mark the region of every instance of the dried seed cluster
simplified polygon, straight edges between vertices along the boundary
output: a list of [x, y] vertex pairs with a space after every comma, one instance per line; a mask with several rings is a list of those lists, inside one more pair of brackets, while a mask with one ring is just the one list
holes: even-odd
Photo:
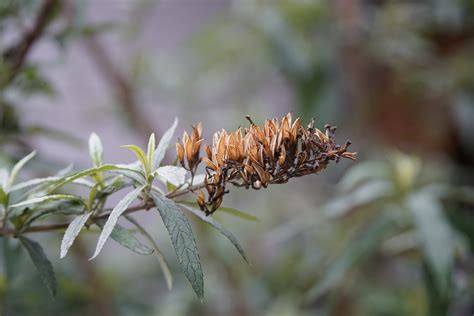
[[185, 131], [182, 141], [176, 145], [178, 159], [182, 166], [194, 174], [200, 162], [206, 164], [205, 188], [207, 192], [207, 199], [203, 190], [197, 191], [197, 202], [202, 210], [208, 215], [213, 213], [221, 205], [228, 183], [233, 185], [256, 189], [264, 188], [271, 184], [287, 182], [291, 178], [316, 173], [327, 167], [330, 161], [338, 162], [341, 157], [354, 160], [357, 154], [347, 151], [350, 141], [343, 145], [336, 145], [334, 141], [334, 133], [337, 128], [325, 125], [325, 133], [314, 127], [314, 119], [310, 122], [307, 128], [302, 127], [300, 118], [293, 120], [290, 112], [280, 120], [276, 119], [266, 120], [265, 124], [261, 127], [257, 125], [248, 117], [247, 118], [251, 123], [250, 127], [244, 129], [240, 128], [230, 133], [222, 130], [214, 134], [212, 145], [205, 145], [206, 157], [200, 157], [200, 148], [202, 141], [202, 128], [201, 124], [194, 128], [190, 137]]

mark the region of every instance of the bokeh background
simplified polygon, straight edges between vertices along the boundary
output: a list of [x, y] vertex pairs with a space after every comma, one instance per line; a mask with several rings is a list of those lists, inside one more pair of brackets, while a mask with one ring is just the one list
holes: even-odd
[[[215, 218], [231, 228], [249, 254], [252, 265], [247, 266], [226, 239], [197, 221], [193, 222], [204, 267], [206, 299], [200, 304], [181, 272], [167, 235], [157, 215], [147, 213], [139, 217], [164, 251], [173, 270], [176, 286], [168, 292], [157, 261], [149, 256], [139, 256], [109, 242], [98, 260], [88, 262], [97, 234], [82, 235], [67, 258], [59, 261], [60, 233], [37, 234], [34, 238], [42, 241], [58, 275], [61, 290], [55, 301], [50, 299], [25, 253], [19, 250], [0, 264], [13, 261], [14, 277], [8, 282], [0, 276], [0, 292], [3, 315], [340, 315], [435, 315], [471, 316], [474, 311], [474, 1], [470, 0], [333, 0], [243, 1], [207, 0], [146, 1], [106, 0], [1, 0], [0, 5], [0, 46], [2, 54], [0, 105], [0, 164], [7, 167], [34, 148], [40, 153], [27, 170], [31, 176], [47, 176], [73, 162], [76, 169], [90, 167], [86, 141], [91, 132], [99, 133], [104, 143], [106, 162], [125, 163], [133, 161], [132, 155], [118, 146], [130, 143], [144, 145], [152, 131], [160, 136], [171, 124], [175, 116], [179, 118], [178, 134], [198, 122], [203, 122], [205, 139], [209, 141], [213, 132], [221, 128], [231, 130], [246, 124], [245, 115], [250, 114], [256, 122], [291, 112], [307, 123], [314, 116], [320, 129], [326, 123], [338, 126], [337, 137], [341, 144], [350, 139], [359, 155], [357, 162], [342, 162], [321, 173], [258, 191], [233, 188], [224, 203], [256, 215], [260, 221], [250, 222], [217, 213]], [[11, 50], [35, 25], [36, 18], [45, 3], [52, 3], [47, 23], [32, 44], [14, 77], [3, 68]], [[175, 158], [172, 149], [166, 158], [169, 163]]]

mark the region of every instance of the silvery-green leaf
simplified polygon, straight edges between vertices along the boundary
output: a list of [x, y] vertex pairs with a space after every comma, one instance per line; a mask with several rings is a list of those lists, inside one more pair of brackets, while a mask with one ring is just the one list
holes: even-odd
[[68, 200], [83, 201], [80, 197], [72, 195], [56, 194], [52, 194], [54, 195], [49, 195], [38, 197], [32, 198], [9, 206], [12, 208], [21, 207], [23, 207], [29, 205], [37, 204], [42, 203], [47, 201], [64, 200]]
[[249, 263], [248, 259], [245, 253], [245, 252], [236, 238], [233, 234], [218, 222], [213, 219], [213, 218], [205, 215], [202, 211], [194, 209], [195, 208], [184, 206], [181, 207], [192, 213], [202, 220], [203, 221], [211, 225], [212, 226], [228, 239], [234, 246], [238, 251], [244, 260], [248, 263]]
[[151, 194], [165, 226], [168, 231], [181, 266], [185, 275], [191, 284], [196, 294], [201, 301], [204, 296], [204, 281], [202, 269], [198, 252], [193, 232], [190, 224], [178, 205], [173, 201], [152, 191]]
[[99, 237], [97, 245], [94, 254], [90, 259], [91, 260], [95, 258], [99, 254], [108, 238], [112, 232], [120, 216], [128, 207], [139, 195], [143, 189], [143, 187], [140, 187], [130, 192], [120, 201], [118, 203], [113, 209], [108, 218], [104, 226], [101, 234]]
[[[155, 140], [155, 135], [153, 132], [150, 136], [148, 143], [147, 152], [147, 159], [149, 166], [153, 166], [154, 160], [154, 154], [156, 145]], [[151, 169], [152, 172], [155, 169]]]
[[171, 127], [164, 133], [159, 142], [156, 150], [154, 156], [154, 161], [152, 166], [152, 170], [154, 170], [159, 167], [165, 155], [166, 150], [168, 147], [172, 139], [173, 135], [178, 123], [178, 118], [176, 117]]
[[21, 243], [28, 252], [29, 256], [36, 268], [39, 273], [41, 279], [46, 286], [50, 293], [53, 298], [56, 295], [57, 289], [57, 283], [53, 269], [51, 263], [44, 252], [41, 246], [37, 242], [25, 237], [20, 235], [19, 239]]
[[[25, 181], [12, 186], [9, 192], [13, 192], [25, 189], [32, 187], [41, 185], [46, 184], [50, 184], [54, 182], [65, 178], [62, 177], [52, 176], [53, 177], [38, 178]], [[86, 179], [76, 179], [71, 182], [71, 183], [87, 187], [92, 187], [96, 184], [95, 183]]]
[[[118, 224], [116, 224], [111, 233], [109, 237], [124, 247], [138, 254], [143, 255], [149, 255], [153, 253], [153, 249], [151, 249], [140, 242], [130, 231], [123, 227]], [[94, 222], [102, 229], [107, 221], [104, 219], [99, 219]]]
[[52, 186], [48, 190], [48, 192], [52, 192], [61, 187], [67, 184], [75, 181], [78, 179], [95, 174], [95, 173], [109, 171], [128, 171], [140, 174], [137, 170], [133, 170], [126, 165], [115, 165], [108, 164], [97, 167], [84, 170], [71, 175], [52, 183]]
[[91, 159], [95, 168], [103, 164], [103, 149], [101, 141], [97, 134], [93, 133], [90, 136], [88, 144], [89, 144], [89, 151]]
[[146, 180], [142, 170], [139, 162], [135, 163], [129, 164], [119, 164], [115, 166], [122, 168], [120, 169], [115, 171], [115, 172], [120, 174], [141, 184], [145, 184]]
[[168, 182], [175, 186], [175, 187], [179, 187], [181, 185], [185, 182], [185, 177], [187, 172], [185, 168], [173, 166], [164, 166], [156, 169], [156, 174], [157, 178], [165, 184]]
[[7, 191], [8, 192], [10, 188], [13, 184], [19, 171], [23, 168], [24, 165], [36, 155], [36, 151], [31, 152], [31, 153], [20, 160], [15, 164], [11, 171], [8, 179], [5, 185], [5, 191]]
[[78, 216], [69, 224], [65, 232], [61, 243], [60, 254], [61, 259], [65, 257], [69, 249], [87, 221], [92, 214], [93, 213], [89, 212]]

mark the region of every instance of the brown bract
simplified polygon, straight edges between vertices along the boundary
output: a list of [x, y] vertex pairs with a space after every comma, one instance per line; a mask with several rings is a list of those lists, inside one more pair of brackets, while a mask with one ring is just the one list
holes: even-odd
[[293, 120], [290, 112], [280, 120], [276, 119], [266, 120], [263, 127], [257, 125], [248, 117], [251, 126], [244, 129], [240, 128], [235, 131], [229, 133], [224, 130], [215, 133], [211, 145], [205, 145], [205, 157], [199, 157], [199, 151], [202, 140], [202, 129], [201, 124], [194, 128], [191, 137], [185, 132], [181, 143], [176, 144], [178, 159], [182, 166], [194, 174], [201, 160], [205, 165], [206, 170], [205, 185], [207, 193], [207, 200], [203, 191], [197, 191], [197, 202], [202, 210], [208, 215], [213, 213], [221, 205], [228, 183], [233, 185], [256, 189], [264, 188], [271, 184], [287, 182], [291, 178], [316, 173], [326, 168], [330, 161], [338, 162], [341, 157], [355, 160], [356, 153], [347, 151], [350, 141], [343, 145], [337, 145], [334, 140], [334, 133], [337, 128], [326, 125], [324, 132], [314, 127], [314, 118], [306, 129], [302, 126], [300, 118]]

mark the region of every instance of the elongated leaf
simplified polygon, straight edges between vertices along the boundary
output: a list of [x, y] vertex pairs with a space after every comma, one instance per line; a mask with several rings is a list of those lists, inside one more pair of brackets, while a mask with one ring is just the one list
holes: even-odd
[[114, 208], [110, 214], [106, 223], [103, 228], [102, 232], [99, 238], [94, 254], [90, 259], [91, 260], [95, 258], [99, 254], [108, 238], [112, 232], [120, 216], [127, 208], [138, 196], [143, 189], [143, 187], [139, 187], [132, 191], [127, 194]]
[[67, 177], [61, 179], [53, 183], [51, 188], [49, 188], [48, 193], [52, 192], [60, 187], [84, 177], [92, 175], [96, 173], [107, 171], [127, 171], [135, 173], [140, 176], [140, 172], [131, 168], [126, 165], [114, 165], [106, 164], [108, 165], [103, 165], [99, 167], [95, 167], [78, 172]]
[[18, 236], [21, 243], [27, 251], [33, 263], [37, 269], [39, 273], [41, 279], [48, 289], [52, 297], [56, 296], [57, 288], [57, 283], [54, 272], [53, 268], [50, 262], [39, 243], [23, 236]]
[[202, 220], [203, 221], [209, 224], [215, 228], [216, 229], [230, 241], [238, 251], [244, 260], [249, 264], [249, 262], [245, 252], [236, 238], [231, 232], [218, 222], [216, 221], [211, 217], [205, 215], [202, 211], [194, 209], [195, 208], [184, 206], [181, 207], [192, 213]]
[[178, 260], [183, 270], [185, 275], [191, 284], [196, 294], [201, 301], [204, 296], [204, 281], [202, 269], [198, 252], [193, 232], [190, 224], [178, 205], [173, 201], [152, 191], [152, 197], [163, 221], [165, 226], [168, 231], [178, 258]]
[[[121, 245], [138, 254], [143, 255], [149, 255], [153, 253], [153, 249], [151, 249], [143, 244], [128, 230], [117, 224], [116, 224], [110, 235], [112, 239]], [[106, 222], [103, 218], [99, 220], [95, 220], [95, 223], [101, 228], [103, 228]]]
[[185, 168], [173, 166], [164, 166], [156, 169], [156, 174], [157, 178], [165, 184], [170, 183], [177, 188], [185, 182], [185, 177], [187, 172]]
[[78, 216], [70, 223], [66, 230], [61, 243], [60, 254], [61, 259], [65, 257], [69, 249], [72, 245], [74, 241], [91, 215], [93, 213], [89, 212]]
[[154, 132], [150, 136], [148, 143], [147, 154], [147, 161], [149, 165], [149, 166], [153, 166], [154, 160], [154, 156], [156, 144]]
[[129, 149], [130, 150], [133, 152], [141, 163], [145, 172], [146, 175], [148, 175], [150, 170], [150, 166], [148, 162], [147, 157], [144, 151], [139, 147], [135, 145], [122, 145], [124, 146], [120, 146], [120, 147]]
[[165, 155], [167, 149], [172, 139], [173, 135], [178, 123], [178, 118], [176, 117], [172, 125], [163, 135], [160, 140], [154, 155], [154, 161], [152, 166], [151, 166], [153, 171], [154, 170], [159, 167]]
[[414, 217], [417, 228], [418, 234], [423, 246], [423, 252], [427, 262], [433, 270], [435, 275], [437, 285], [441, 293], [447, 294], [450, 276], [455, 255], [454, 250], [454, 235], [443, 214], [441, 206], [437, 200], [430, 193], [422, 191], [411, 196], [408, 201], [409, 207]]
[[39, 178], [33, 179], [19, 183], [15, 185], [14, 185], [10, 188], [10, 192], [12, 192], [28, 188], [30, 187], [39, 185], [47, 183], [52, 183], [52, 182], [60, 180], [62, 178], [53, 176], [54, 177]]
[[131, 216], [129, 215], [124, 215], [126, 219], [137, 227], [139, 231], [153, 246], [160, 266], [163, 272], [167, 285], [168, 289], [171, 290], [173, 285], [173, 280], [172, 275], [165, 258], [158, 246], [151, 235], [146, 231], [142, 225]]
[[138, 164], [120, 164], [115, 166], [117, 166], [123, 168], [115, 171], [115, 172], [120, 174], [141, 184], [145, 184], [146, 180], [139, 162], [136, 163]]
[[[234, 208], [226, 207], [222, 207], [221, 205], [216, 212], [218, 213], [222, 212], [241, 219], [256, 222], [260, 221], [259, 220], [256, 216], [253, 215], [239, 210]], [[180, 201], [176, 203], [192, 206], [192, 207], [199, 208], [199, 206], [196, 202], [192, 201]]]
[[48, 195], [39, 197], [37, 197], [24, 201], [11, 205], [9, 206], [12, 208], [19, 207], [23, 207], [28, 205], [37, 204], [48, 201], [62, 200], [66, 200], [83, 201], [80, 197], [72, 195], [56, 194], [52, 195]]
[[[62, 177], [53, 176], [51, 177], [39, 178], [33, 179], [19, 183], [15, 185], [14, 185], [10, 188], [10, 192], [13, 192], [25, 189], [36, 186], [51, 184], [62, 179], [65, 179]], [[72, 181], [71, 182], [71, 183], [91, 188], [95, 185], [95, 183], [86, 179], [76, 179]]]
[[98, 167], [102, 165], [103, 163], [103, 149], [101, 141], [97, 134], [93, 133], [90, 135], [89, 142], [89, 151], [91, 159], [93, 163], [94, 167]]
[[19, 171], [23, 168], [24, 165], [36, 155], [36, 151], [31, 152], [31, 153], [20, 160], [15, 164], [11, 171], [8, 179], [5, 186], [5, 191], [7, 191], [8, 192], [10, 188], [13, 184]]

